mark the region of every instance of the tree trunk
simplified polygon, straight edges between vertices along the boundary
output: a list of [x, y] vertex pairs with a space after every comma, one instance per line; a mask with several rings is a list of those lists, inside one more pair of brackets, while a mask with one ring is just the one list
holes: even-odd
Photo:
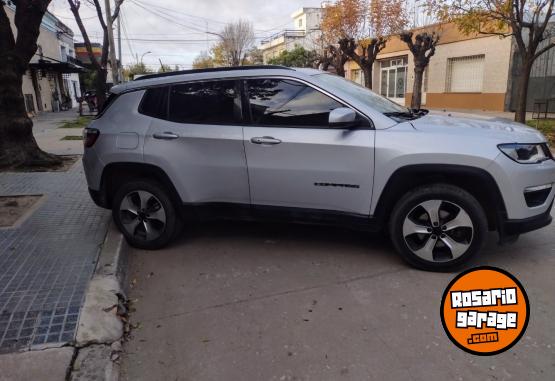
[[342, 77], [345, 77], [346, 73], [343, 65], [337, 64], [339, 65], [335, 65], [336, 73], [338, 75]]
[[26, 111], [24, 99], [22, 91], [22, 73], [18, 66], [14, 57], [8, 54], [0, 57], [0, 168], [6, 168], [24, 165], [25, 166], [52, 166], [61, 164], [61, 160], [55, 156], [44, 152], [39, 148], [33, 135], [32, 128], [33, 124]]
[[411, 102], [411, 109], [421, 109], [422, 89], [423, 79], [424, 67], [419, 65], [415, 65], [414, 72], [415, 76], [414, 77], [413, 92]]
[[106, 84], [107, 76], [107, 69], [102, 69], [100, 70], [96, 70], [95, 86], [97, 103], [97, 113], [101, 110], [106, 100], [106, 96], [107, 88]]
[[522, 64], [519, 76], [517, 80], [517, 100], [515, 116], [515, 122], [526, 123], [526, 111], [529, 80], [532, 66], [532, 60], [524, 58]]
[[372, 67], [374, 65], [361, 65], [361, 69], [363, 72], [364, 73], [364, 77], [365, 87], [371, 90], [372, 90], [373, 83], [372, 78], [372, 72], [373, 74]]

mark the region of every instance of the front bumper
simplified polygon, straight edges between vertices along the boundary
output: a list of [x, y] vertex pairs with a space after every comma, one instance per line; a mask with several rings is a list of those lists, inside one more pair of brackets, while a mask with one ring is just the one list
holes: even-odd
[[500, 240], [503, 241], [508, 237], [515, 236], [528, 232], [542, 228], [548, 225], [552, 222], [551, 209], [552, 211], [553, 202], [551, 202], [549, 208], [541, 214], [535, 216], [522, 219], [508, 219], [505, 217], [500, 217], [499, 230]]
[[520, 164], [513, 161], [503, 154], [501, 152], [488, 168], [488, 172], [490, 172], [496, 181], [503, 198], [506, 211], [506, 219], [515, 220], [522, 220], [533, 219], [551, 210], [551, 206], [555, 197], [555, 187], [552, 187], [551, 191], [540, 205], [529, 206], [525, 197], [526, 190], [533, 187], [555, 184], [555, 160], [549, 160], [536, 164]]

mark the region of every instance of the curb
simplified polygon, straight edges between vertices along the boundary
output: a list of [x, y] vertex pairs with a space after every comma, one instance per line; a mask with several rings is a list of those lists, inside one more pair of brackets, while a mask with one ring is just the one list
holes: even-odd
[[123, 237], [111, 220], [100, 253], [95, 271], [87, 290], [78, 325], [75, 342], [75, 352], [67, 373], [66, 380], [103, 380], [117, 381], [119, 377], [119, 365], [118, 361], [121, 351], [121, 340], [124, 334], [124, 324], [119, 314], [125, 300], [123, 286], [126, 277], [127, 259], [127, 245]]

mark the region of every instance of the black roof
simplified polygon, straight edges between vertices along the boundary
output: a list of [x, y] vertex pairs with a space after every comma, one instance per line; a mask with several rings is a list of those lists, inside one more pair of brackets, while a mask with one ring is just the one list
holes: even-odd
[[186, 74], [190, 74], [210, 72], [217, 72], [239, 70], [269, 69], [277, 69], [294, 70], [289, 67], [277, 65], [249, 65], [245, 66], [219, 67], [214, 68], [196, 69], [175, 71], [162, 73], [144, 75], [134, 80], [136, 81], [146, 79], [158, 78], [179, 75]]

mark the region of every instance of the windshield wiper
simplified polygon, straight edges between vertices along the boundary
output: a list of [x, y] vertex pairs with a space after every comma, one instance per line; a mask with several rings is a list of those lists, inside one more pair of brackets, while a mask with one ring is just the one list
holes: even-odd
[[391, 112], [385, 112], [384, 115], [394, 117], [402, 118], [411, 120], [416, 119], [425, 115], [429, 113], [429, 110], [425, 109], [407, 109], [407, 111]]
[[392, 117], [395, 117], [407, 119], [414, 119], [418, 117], [412, 111], [408, 110], [409, 111], [399, 112], [385, 112], [384, 115]]

